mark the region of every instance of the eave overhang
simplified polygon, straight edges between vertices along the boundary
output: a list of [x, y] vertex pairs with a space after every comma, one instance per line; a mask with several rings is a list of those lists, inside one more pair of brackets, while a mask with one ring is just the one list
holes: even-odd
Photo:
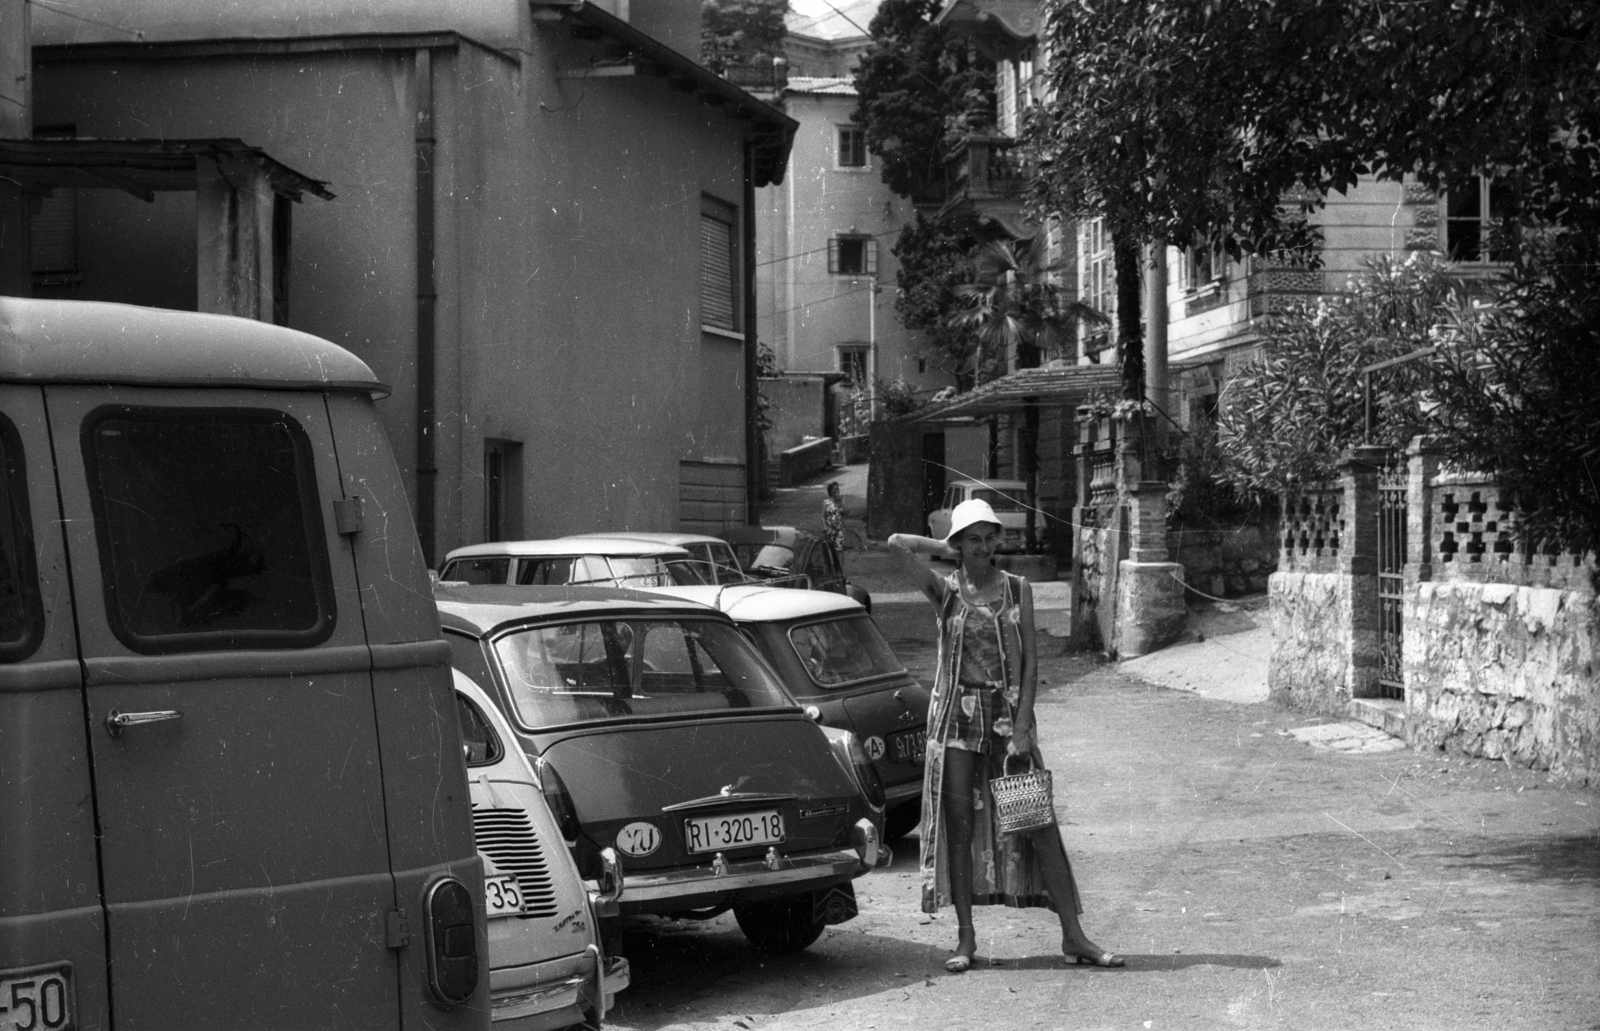
[[599, 68], [616, 69], [601, 75], [622, 73], [661, 78], [683, 92], [693, 94], [701, 103], [724, 108], [729, 117], [747, 123], [754, 152], [754, 184], [756, 188], [782, 183], [798, 121], [601, 8], [586, 0], [530, 0], [536, 25], [572, 24], [578, 37], [605, 43], [620, 51], [615, 60], [580, 73], [592, 77]]
[[138, 139], [0, 139], [0, 176], [31, 192], [44, 193], [58, 187], [118, 189], [149, 201], [155, 192], [196, 190], [197, 162], [206, 158], [224, 167], [246, 162], [265, 176], [274, 193], [299, 201], [306, 192], [331, 201], [334, 196], [325, 182], [305, 175], [238, 139]]
[[970, 38], [979, 51], [991, 60], [1015, 60], [1025, 56], [1035, 45], [1042, 25], [1039, 0], [950, 0], [934, 20], [955, 33]]

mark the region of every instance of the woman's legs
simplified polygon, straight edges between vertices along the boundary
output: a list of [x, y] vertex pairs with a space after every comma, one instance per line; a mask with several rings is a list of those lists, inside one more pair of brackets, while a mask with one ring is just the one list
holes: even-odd
[[[1062, 931], [1062, 951], [1069, 957], [1084, 957], [1098, 963], [1107, 953], [1088, 938], [1082, 928], [1078, 911], [1079, 902], [1075, 882], [1057, 827], [1052, 825], [1033, 832], [1033, 844], [1039, 859], [1041, 874], [1058, 914]], [[1112, 957], [1100, 965], [1122, 965], [1119, 957]]]
[[945, 845], [948, 862], [951, 895], [958, 922], [958, 939], [957, 956], [970, 961], [976, 950], [976, 940], [972, 922], [972, 889], [973, 883], [972, 842], [974, 830], [973, 789], [976, 764], [983, 757], [963, 749], [946, 747], [944, 751], [944, 781], [942, 794], [945, 824]]

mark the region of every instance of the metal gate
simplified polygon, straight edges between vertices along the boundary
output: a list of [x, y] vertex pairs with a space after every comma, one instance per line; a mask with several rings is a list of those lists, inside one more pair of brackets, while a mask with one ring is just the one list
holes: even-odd
[[1396, 456], [1380, 471], [1378, 481], [1378, 589], [1380, 613], [1380, 644], [1379, 697], [1404, 699], [1403, 662], [1403, 605], [1404, 569], [1407, 558], [1407, 466], [1403, 458]]

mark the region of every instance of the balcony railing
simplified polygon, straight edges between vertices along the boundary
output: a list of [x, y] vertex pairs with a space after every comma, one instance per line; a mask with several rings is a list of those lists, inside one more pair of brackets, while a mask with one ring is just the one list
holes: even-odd
[[1010, 137], [994, 135], [973, 135], [965, 138], [950, 151], [946, 160], [946, 199], [942, 215], [964, 205], [975, 206], [981, 213], [998, 212], [1013, 214], [1020, 210], [1022, 195], [1031, 175], [1030, 166], [1015, 153], [1016, 141]]

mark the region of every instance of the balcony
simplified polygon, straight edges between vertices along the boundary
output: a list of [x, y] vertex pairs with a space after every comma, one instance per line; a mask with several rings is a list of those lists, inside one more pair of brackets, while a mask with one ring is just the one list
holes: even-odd
[[1010, 236], [1017, 237], [1022, 221], [1023, 195], [1032, 170], [1014, 151], [1016, 141], [1007, 136], [975, 134], [965, 138], [950, 151], [946, 159], [946, 197], [938, 217], [968, 221], [976, 227], [998, 227]]

